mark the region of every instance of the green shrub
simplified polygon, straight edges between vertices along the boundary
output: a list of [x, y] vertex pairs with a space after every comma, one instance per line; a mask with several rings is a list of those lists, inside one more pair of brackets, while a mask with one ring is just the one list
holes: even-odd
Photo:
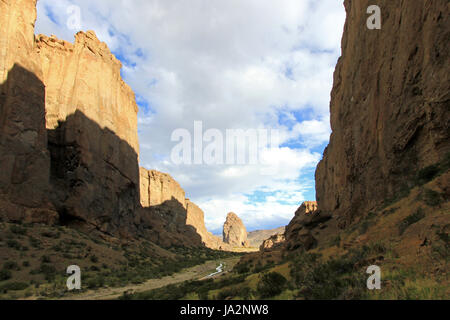
[[10, 279], [12, 276], [11, 271], [3, 269], [4, 270], [0, 270], [0, 281], [4, 281]]
[[250, 268], [245, 264], [241, 263], [237, 265], [233, 268], [233, 271], [237, 272], [239, 274], [243, 274], [248, 273], [250, 272]]
[[440, 205], [442, 201], [441, 197], [439, 193], [433, 190], [427, 189], [426, 188], [423, 195], [423, 199], [425, 203], [429, 206], [434, 207]]
[[26, 289], [29, 285], [25, 283], [19, 282], [9, 282], [11, 283], [6, 283], [0, 286], [0, 292], [6, 293], [9, 291], [18, 291]]
[[49, 238], [58, 239], [60, 238], [60, 233], [56, 231], [45, 231], [41, 233], [41, 236]]
[[7, 241], [7, 246], [10, 248], [17, 249], [15, 250], [20, 250], [22, 247], [20, 243], [18, 241], [10, 239], [10, 240]]
[[275, 296], [281, 293], [285, 287], [287, 281], [285, 277], [280, 274], [276, 272], [271, 272], [263, 274], [259, 282], [257, 287], [259, 295], [263, 298], [267, 298]]
[[399, 226], [399, 232], [401, 236], [407, 228], [411, 225], [418, 222], [419, 221], [425, 217], [425, 214], [422, 208], [419, 208], [416, 212], [410, 215], [403, 220], [401, 222]]
[[49, 281], [53, 280], [55, 277], [57, 272], [55, 267], [52, 265], [44, 263], [42, 263], [38, 272], [44, 274], [46, 280]]
[[438, 175], [440, 170], [438, 165], [435, 164], [424, 168], [418, 171], [416, 177], [416, 182], [418, 185], [422, 185], [430, 181]]
[[17, 225], [14, 225], [10, 226], [10, 231], [15, 234], [21, 235], [25, 235], [27, 231], [26, 229], [21, 227]]
[[41, 246], [41, 241], [39, 239], [32, 237], [34, 236], [29, 236], [28, 238], [30, 245], [34, 248], [35, 248], [39, 249]]
[[6, 261], [3, 266], [3, 269], [8, 270], [14, 270], [19, 271], [20, 269], [20, 268], [16, 262], [12, 261]]

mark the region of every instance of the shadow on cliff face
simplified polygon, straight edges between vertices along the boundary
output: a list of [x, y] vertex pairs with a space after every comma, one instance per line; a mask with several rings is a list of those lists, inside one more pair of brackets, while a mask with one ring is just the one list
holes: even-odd
[[138, 194], [139, 178], [137, 154], [131, 146], [107, 128], [102, 128], [94, 121], [85, 116], [82, 112], [77, 111], [60, 122], [57, 128], [48, 131], [48, 144], [51, 157], [51, 170], [50, 180], [54, 190], [50, 196], [60, 215], [60, 222], [65, 225], [77, 225], [86, 223], [105, 233], [114, 234], [118, 232], [124, 237], [129, 232], [134, 232], [134, 214], [139, 202]]
[[164, 201], [162, 204], [148, 207], [141, 207], [139, 211], [139, 215], [141, 218], [141, 224], [144, 228], [144, 233], [147, 238], [163, 247], [169, 247], [174, 245], [181, 246], [201, 246], [203, 242], [201, 236], [199, 235], [194, 227], [186, 224], [187, 218], [187, 210], [176, 198], [172, 197], [171, 200]]
[[138, 155], [132, 147], [108, 128], [103, 128], [80, 111], [76, 112], [60, 122], [57, 128], [48, 131], [48, 145], [51, 156], [51, 169], [50, 181], [54, 191], [51, 195], [52, 202], [57, 208], [61, 224], [87, 230], [95, 229], [107, 234], [128, 238], [144, 237], [156, 243], [166, 247], [173, 245], [202, 245], [201, 238], [196, 232], [194, 228], [186, 225], [187, 211], [180, 202], [174, 198], [159, 205], [148, 208], [141, 208], [139, 194], [139, 174]]
[[139, 200], [139, 174], [138, 155], [132, 147], [108, 128], [103, 128], [80, 111], [70, 115], [54, 129], [46, 129], [45, 108], [45, 85], [35, 74], [18, 65], [14, 66], [8, 73], [7, 80], [0, 87], [0, 217], [8, 221], [33, 223], [60, 224], [89, 231], [97, 230], [103, 233], [124, 238], [136, 238], [142, 236], [165, 246], [182, 245], [187, 242], [191, 245], [202, 245], [201, 238], [192, 227], [186, 225], [187, 210], [175, 198], [158, 206], [142, 208]]
[[39, 222], [52, 223], [57, 219], [57, 215], [52, 209], [52, 205], [45, 200], [49, 190], [49, 177], [50, 159], [47, 147], [47, 134], [45, 126], [45, 87], [42, 81], [33, 73], [16, 64], [8, 72], [7, 78], [0, 86], [0, 212], [0, 216], [11, 221]]

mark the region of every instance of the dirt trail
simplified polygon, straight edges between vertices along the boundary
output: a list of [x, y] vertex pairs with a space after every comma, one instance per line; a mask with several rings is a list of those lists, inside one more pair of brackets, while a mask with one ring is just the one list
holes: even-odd
[[103, 288], [95, 290], [90, 290], [85, 292], [64, 297], [60, 300], [111, 300], [116, 299], [122, 295], [125, 292], [130, 290], [136, 292], [140, 292], [159, 288], [168, 285], [183, 282], [189, 280], [202, 279], [216, 269], [220, 262], [224, 264], [224, 273], [230, 271], [235, 264], [239, 261], [239, 256], [225, 259], [209, 261], [203, 264], [188, 268], [176, 274], [159, 279], [151, 279], [142, 284], [132, 285], [116, 288]]

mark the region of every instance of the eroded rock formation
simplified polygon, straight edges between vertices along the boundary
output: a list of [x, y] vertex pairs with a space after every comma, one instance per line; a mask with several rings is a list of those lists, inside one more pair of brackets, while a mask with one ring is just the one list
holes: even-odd
[[316, 171], [316, 191], [319, 210], [338, 217], [341, 228], [382, 205], [385, 200], [394, 198], [412, 186], [418, 170], [441, 161], [450, 150], [450, 75], [448, 71], [450, 26], [450, 7], [447, 0], [425, 1], [377, 1], [382, 13], [382, 30], [369, 30], [366, 26], [366, 8], [373, 3], [368, 0], [357, 1], [345, 0], [347, 16], [342, 43], [342, 55], [335, 70], [331, 104], [331, 121], [332, 133], [330, 142]]
[[261, 251], [278, 248], [279, 247], [285, 242], [285, 236], [282, 232], [281, 234], [277, 234], [273, 235], [267, 239], [263, 241], [259, 248], [260, 250]]
[[320, 224], [330, 219], [330, 215], [325, 215], [317, 210], [317, 202], [313, 201], [306, 201], [300, 206], [296, 212], [294, 217], [286, 228], [285, 233], [285, 242], [284, 247], [289, 251], [295, 250], [299, 248], [307, 250], [314, 248], [318, 242], [311, 231]]
[[204, 212], [194, 203], [187, 199], [186, 198], [187, 214], [187, 219], [186, 224], [193, 227], [200, 236], [201, 236], [203, 244], [207, 247], [212, 249], [223, 250], [231, 250], [232, 248], [231, 246], [223, 242], [219, 237], [215, 236], [206, 229], [204, 219]]
[[241, 247], [248, 247], [249, 245], [247, 238], [247, 232], [245, 226], [240, 218], [234, 213], [230, 212], [227, 216], [226, 220], [223, 227], [223, 242], [224, 242], [232, 246]]

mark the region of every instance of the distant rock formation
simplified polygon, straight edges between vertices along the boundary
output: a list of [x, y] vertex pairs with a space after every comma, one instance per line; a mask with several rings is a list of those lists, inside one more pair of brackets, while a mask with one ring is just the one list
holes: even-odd
[[232, 246], [239, 247], [250, 247], [247, 238], [247, 232], [245, 226], [240, 218], [234, 213], [230, 212], [227, 216], [226, 220], [223, 227], [223, 242], [224, 242]]
[[251, 247], [259, 248], [263, 242], [271, 237], [271, 236], [279, 234], [284, 234], [285, 230], [285, 227], [279, 227], [279, 228], [268, 230], [260, 230], [249, 232], [247, 238]]
[[267, 239], [263, 241], [259, 248], [261, 252], [262, 251], [272, 249], [274, 249], [280, 247], [284, 244], [285, 240], [285, 236], [284, 233], [279, 233], [273, 235]]
[[187, 211], [187, 219], [186, 224], [195, 228], [196, 232], [201, 236], [203, 244], [207, 247], [212, 249], [228, 251], [232, 250], [231, 246], [225, 243], [218, 237], [207, 231], [204, 220], [204, 213], [196, 204], [192, 202], [188, 199], [186, 199]]
[[316, 171], [316, 195], [319, 209], [338, 218], [340, 226], [344, 227], [382, 205], [384, 201], [403, 193], [414, 185], [414, 178], [419, 170], [442, 161], [450, 149], [450, 74], [448, 70], [449, 55], [448, 42], [450, 31], [449, 0], [423, 1], [378, 1], [382, 15], [382, 30], [370, 30], [366, 27], [366, 10], [373, 1], [365, 0], [358, 1], [344, 0], [347, 16], [342, 43], [342, 56], [337, 64], [331, 98], [331, 121], [332, 133], [330, 142]]

